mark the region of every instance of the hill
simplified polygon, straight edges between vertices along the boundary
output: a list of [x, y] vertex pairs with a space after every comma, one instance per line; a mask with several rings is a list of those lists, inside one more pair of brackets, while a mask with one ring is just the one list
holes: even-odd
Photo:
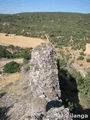
[[[81, 106], [85, 107], [85, 109], [89, 109], [90, 99], [90, 84], [89, 86], [90, 80], [90, 30], [90, 14], [70, 13], [18, 13], [20, 14], [6, 15], [0, 14], [0, 39], [1, 43], [0, 43], [1, 50], [6, 51], [10, 54], [10, 58], [24, 58], [27, 54], [27, 58], [32, 49], [31, 48], [25, 48], [28, 47], [31, 45], [30, 47], [35, 47], [40, 43], [48, 41], [49, 42], [55, 47], [58, 57], [57, 61], [60, 67], [60, 72], [59, 76], [62, 83], [62, 88], [61, 88], [64, 93], [63, 100], [70, 108], [76, 107], [76, 101], [73, 100], [80, 100], [81, 104]], [[77, 96], [74, 93], [78, 91], [85, 101], [83, 104], [82, 100], [83, 101], [81, 97], [77, 99], [73, 99], [73, 96], [77, 97], [78, 97], [78, 93]], [[73, 87], [74, 85], [74, 88], [76, 84], [77, 91], [72, 89], [71, 90], [71, 94], [68, 90], [68, 86]], [[32, 37], [32, 42], [34, 42], [33, 46], [32, 45], [32, 43], [30, 43], [29, 39], [31, 40]], [[73, 83], [72, 80], [75, 80], [75, 85], [70, 84]], [[28, 61], [24, 61], [24, 65], [27, 65], [25, 64], [29, 62]], [[27, 66], [26, 71], [28, 70], [30, 66]], [[2, 35], [4, 35], [4, 40], [2, 36]], [[88, 103], [86, 105], [86, 99]], [[25, 39], [27, 41], [24, 41], [24, 37]], [[26, 47], [24, 48], [20, 48], [22, 47]], [[36, 66], [36, 70], [38, 69]], [[39, 43], [37, 41], [39, 40]], [[4, 41], [4, 43], [1, 42]], [[47, 41], [43, 41], [44, 40], [45, 40]]]
[[8, 15], [0, 15], [0, 32], [4, 32], [8, 34], [12, 33], [18, 35], [22, 35], [30, 37], [37, 37], [46, 38], [46, 33], [50, 39], [53, 43], [57, 43], [57, 44], [59, 47], [63, 45], [66, 46], [67, 46], [71, 45], [73, 49], [78, 49], [83, 48], [81, 49], [85, 50], [85, 45], [87, 42], [90, 43], [90, 14], [86, 14], [72, 13], [18, 13], [20, 14]]

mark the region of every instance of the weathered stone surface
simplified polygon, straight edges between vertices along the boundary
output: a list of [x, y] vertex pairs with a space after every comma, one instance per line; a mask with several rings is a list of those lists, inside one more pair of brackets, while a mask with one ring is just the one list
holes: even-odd
[[7, 87], [7, 89], [11, 88], [13, 92], [6, 94], [0, 101], [1, 102], [3, 101], [2, 107], [9, 107], [9, 109], [7, 113], [8, 117], [8, 120], [71, 120], [69, 117], [69, 110], [63, 106], [61, 98], [61, 91], [59, 87], [58, 71], [57, 66], [57, 61], [55, 49], [49, 44], [46, 44], [44, 43], [34, 49], [33, 50], [31, 55], [31, 59], [28, 64], [24, 66], [25, 70], [28, 65], [30, 68], [28, 72], [25, 72], [23, 68], [22, 71], [22, 76], [21, 80], [19, 80], [11, 85]]
[[[62, 106], [62, 100], [60, 99], [61, 95], [61, 92], [59, 86], [58, 72], [57, 67], [57, 62], [55, 49], [49, 44], [45, 44], [45, 43], [37, 47], [32, 51], [31, 58], [32, 58], [30, 64], [31, 65], [30, 70], [29, 79], [30, 77], [30, 86], [32, 93], [32, 99], [31, 97], [32, 105], [32, 115], [33, 120], [35, 120], [35, 115], [37, 120], [40, 119], [46, 119], [50, 120], [61, 119], [60, 116], [58, 118], [58, 114], [61, 113], [63, 114], [63, 116], [65, 111], [65, 114], [69, 114], [69, 111], [65, 110], [64, 106], [63, 109], [64, 113], [60, 111], [60, 107]], [[51, 111], [52, 107], [54, 109]], [[43, 116], [40, 118], [41, 114]]]
[[71, 118], [69, 116], [69, 111], [66, 107], [65, 109], [62, 105], [62, 107], [56, 108], [52, 108], [47, 112], [46, 116], [47, 117], [43, 119], [45, 120], [71, 120]]
[[[55, 72], [56, 68], [57, 70], [56, 54], [54, 49], [51, 45], [47, 44], [42, 44], [42, 45], [37, 47], [37, 48], [32, 51], [31, 67], [30, 72], [30, 84], [31, 90], [33, 93], [33, 97], [31, 98], [35, 99], [37, 98], [42, 100], [43, 98], [46, 102], [46, 103], [52, 100], [57, 100], [61, 95], [59, 87], [58, 77], [58, 73]], [[36, 108], [38, 107], [35, 104]]]

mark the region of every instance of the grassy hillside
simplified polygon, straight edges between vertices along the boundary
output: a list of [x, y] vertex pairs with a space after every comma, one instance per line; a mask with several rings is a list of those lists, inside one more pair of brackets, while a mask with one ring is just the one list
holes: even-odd
[[8, 34], [9, 33], [13, 33], [18, 35], [22, 35], [36, 37], [38, 37], [45, 38], [47, 34], [49, 38], [49, 39], [59, 47], [64, 46], [72, 46], [73, 49], [78, 49], [83, 48], [81, 49], [85, 50], [85, 45], [86, 43], [90, 43], [90, 14], [86, 14], [72, 13], [19, 13], [21, 14], [9, 15], [0, 15], [0, 32], [4, 32]]
[[[18, 35], [21, 35], [29, 37], [39, 37], [44, 39], [47, 38], [57, 47], [55, 48], [59, 48], [60, 62], [60, 67], [65, 67], [67, 63], [78, 63], [80, 67], [82, 67], [86, 69], [84, 70], [90, 69], [90, 55], [87, 55], [84, 53], [85, 49], [86, 43], [90, 43], [90, 14], [69, 13], [19, 13], [21, 14], [7, 15], [0, 15], [0, 32], [2, 32], [6, 33], [6, 36], [11, 33]], [[88, 74], [87, 75], [85, 79], [82, 78], [82, 76], [80, 76], [80, 73], [74, 72], [73, 78], [76, 80], [78, 89], [80, 93], [81, 93], [86, 97], [90, 104], [90, 90], [89, 92], [90, 86], [88, 83], [90, 83], [90, 73]], [[17, 48], [13, 46], [7, 46], [9, 47], [2, 46], [0, 46], [5, 48], [2, 49], [12, 51], [14, 57], [23, 57], [21, 56], [28, 58], [28, 51], [31, 49], [27, 49]], [[27, 53], [27, 56], [24, 55]], [[77, 66], [76, 66], [77, 68], [79, 67]], [[67, 77], [69, 76], [68, 74]]]

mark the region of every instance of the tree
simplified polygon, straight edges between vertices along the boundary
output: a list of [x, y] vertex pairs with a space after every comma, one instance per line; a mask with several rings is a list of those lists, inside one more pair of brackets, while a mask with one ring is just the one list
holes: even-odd
[[3, 47], [1, 45], [0, 47], [0, 58], [12, 58], [13, 56], [13, 54], [11, 53]]
[[6, 73], [14, 73], [19, 71], [20, 69], [20, 64], [17, 63], [13, 61], [11, 62], [10, 62], [5, 65], [4, 66], [3, 72]]

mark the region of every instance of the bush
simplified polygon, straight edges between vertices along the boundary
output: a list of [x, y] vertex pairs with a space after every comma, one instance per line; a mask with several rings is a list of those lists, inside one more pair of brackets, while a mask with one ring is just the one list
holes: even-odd
[[57, 62], [60, 67], [64, 67], [68, 64], [63, 60], [65, 59], [59, 59], [58, 57]]
[[87, 62], [90, 62], [90, 59], [87, 59]]
[[31, 58], [31, 54], [27, 52], [26, 52], [23, 57], [25, 58], [23, 59], [30, 60]]
[[8, 36], [8, 33], [6, 33], [5, 36]]
[[80, 55], [85, 56], [84, 52], [80, 52]]
[[27, 64], [28, 62], [31, 58], [31, 53], [29, 49], [25, 49], [22, 55], [22, 56], [24, 59], [24, 64]]
[[77, 87], [80, 93], [87, 99], [88, 103], [90, 103], [90, 73], [87, 74], [85, 78], [82, 78], [81, 74], [79, 72], [73, 71], [75, 72], [71, 75], [75, 78], [77, 85]]
[[13, 58], [13, 54], [11, 53], [3, 47], [1, 45], [0, 48], [0, 58]]
[[[1, 46], [0, 44], [0, 58], [24, 58], [25, 60], [29, 60], [31, 57], [31, 52], [32, 48], [19, 48], [21, 47], [11, 45], [7, 46]], [[12, 53], [10, 52], [9, 51], [9, 50], [13, 52]]]
[[2, 74], [2, 71], [0, 71], [0, 74]]
[[72, 110], [77, 108], [77, 104], [72, 102], [68, 100], [66, 100], [67, 102], [68, 107], [71, 112]]
[[76, 59], [78, 60], [83, 60], [84, 58], [85, 57], [81, 56]]
[[66, 57], [67, 62], [71, 57], [71, 54], [67, 54]]
[[3, 72], [6, 73], [12, 73], [19, 72], [20, 68], [20, 65], [17, 63], [13, 61], [11, 62], [10, 62], [5, 65], [4, 66]]
[[80, 66], [83, 66], [83, 64], [80, 64]]
[[31, 49], [29, 48], [25, 48], [27, 49], [23, 49], [21, 56], [23, 58], [26, 60], [30, 60], [31, 58]]
[[84, 83], [83, 92], [84, 96], [85, 96], [89, 103], [90, 105], [90, 72], [89, 72], [84, 79]]

